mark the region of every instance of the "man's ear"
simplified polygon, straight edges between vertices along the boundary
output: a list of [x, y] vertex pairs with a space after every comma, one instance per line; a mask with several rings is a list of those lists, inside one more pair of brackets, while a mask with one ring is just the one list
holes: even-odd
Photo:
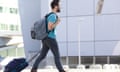
[[55, 6], [55, 9], [59, 7], [57, 6]]

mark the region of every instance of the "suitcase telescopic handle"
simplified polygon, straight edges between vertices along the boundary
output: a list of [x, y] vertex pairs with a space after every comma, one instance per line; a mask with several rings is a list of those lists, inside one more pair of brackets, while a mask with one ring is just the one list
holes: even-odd
[[39, 51], [27, 61], [29, 63], [38, 56], [39, 53], [40, 55], [41, 50]]

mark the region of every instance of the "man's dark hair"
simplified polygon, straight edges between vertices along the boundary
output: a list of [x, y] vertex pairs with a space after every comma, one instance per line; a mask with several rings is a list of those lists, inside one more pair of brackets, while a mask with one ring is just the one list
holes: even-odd
[[59, 6], [59, 2], [55, 1], [52, 1], [51, 4], [51, 6], [52, 10], [55, 6]]
[[60, 0], [52, 0], [55, 2], [60, 2]]

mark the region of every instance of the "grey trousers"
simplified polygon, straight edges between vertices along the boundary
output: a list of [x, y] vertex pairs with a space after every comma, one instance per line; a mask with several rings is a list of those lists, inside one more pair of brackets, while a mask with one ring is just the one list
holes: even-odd
[[33, 63], [33, 68], [31, 69], [37, 69], [39, 64], [46, 56], [49, 50], [49, 48], [52, 52], [53, 53], [56, 66], [59, 71], [63, 70], [63, 69], [60, 59], [60, 55], [58, 45], [56, 39], [51, 39], [53, 38], [46, 37], [46, 38], [42, 40], [42, 42], [43, 46], [40, 54], [37, 59], [36, 58], [34, 65]]

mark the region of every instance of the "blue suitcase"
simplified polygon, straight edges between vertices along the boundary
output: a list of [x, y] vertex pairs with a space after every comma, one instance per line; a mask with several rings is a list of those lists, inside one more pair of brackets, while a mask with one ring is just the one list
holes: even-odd
[[5, 66], [5, 68], [4, 72], [20, 72], [21, 71], [28, 66], [28, 63], [25, 58], [21, 58], [17, 59], [14, 59]]
[[38, 56], [39, 53], [40, 55], [40, 51], [34, 55], [31, 59], [27, 61], [25, 58], [22, 58], [14, 59], [8, 63], [5, 67], [4, 72], [20, 72], [27, 67], [32, 60], [37, 56]]

